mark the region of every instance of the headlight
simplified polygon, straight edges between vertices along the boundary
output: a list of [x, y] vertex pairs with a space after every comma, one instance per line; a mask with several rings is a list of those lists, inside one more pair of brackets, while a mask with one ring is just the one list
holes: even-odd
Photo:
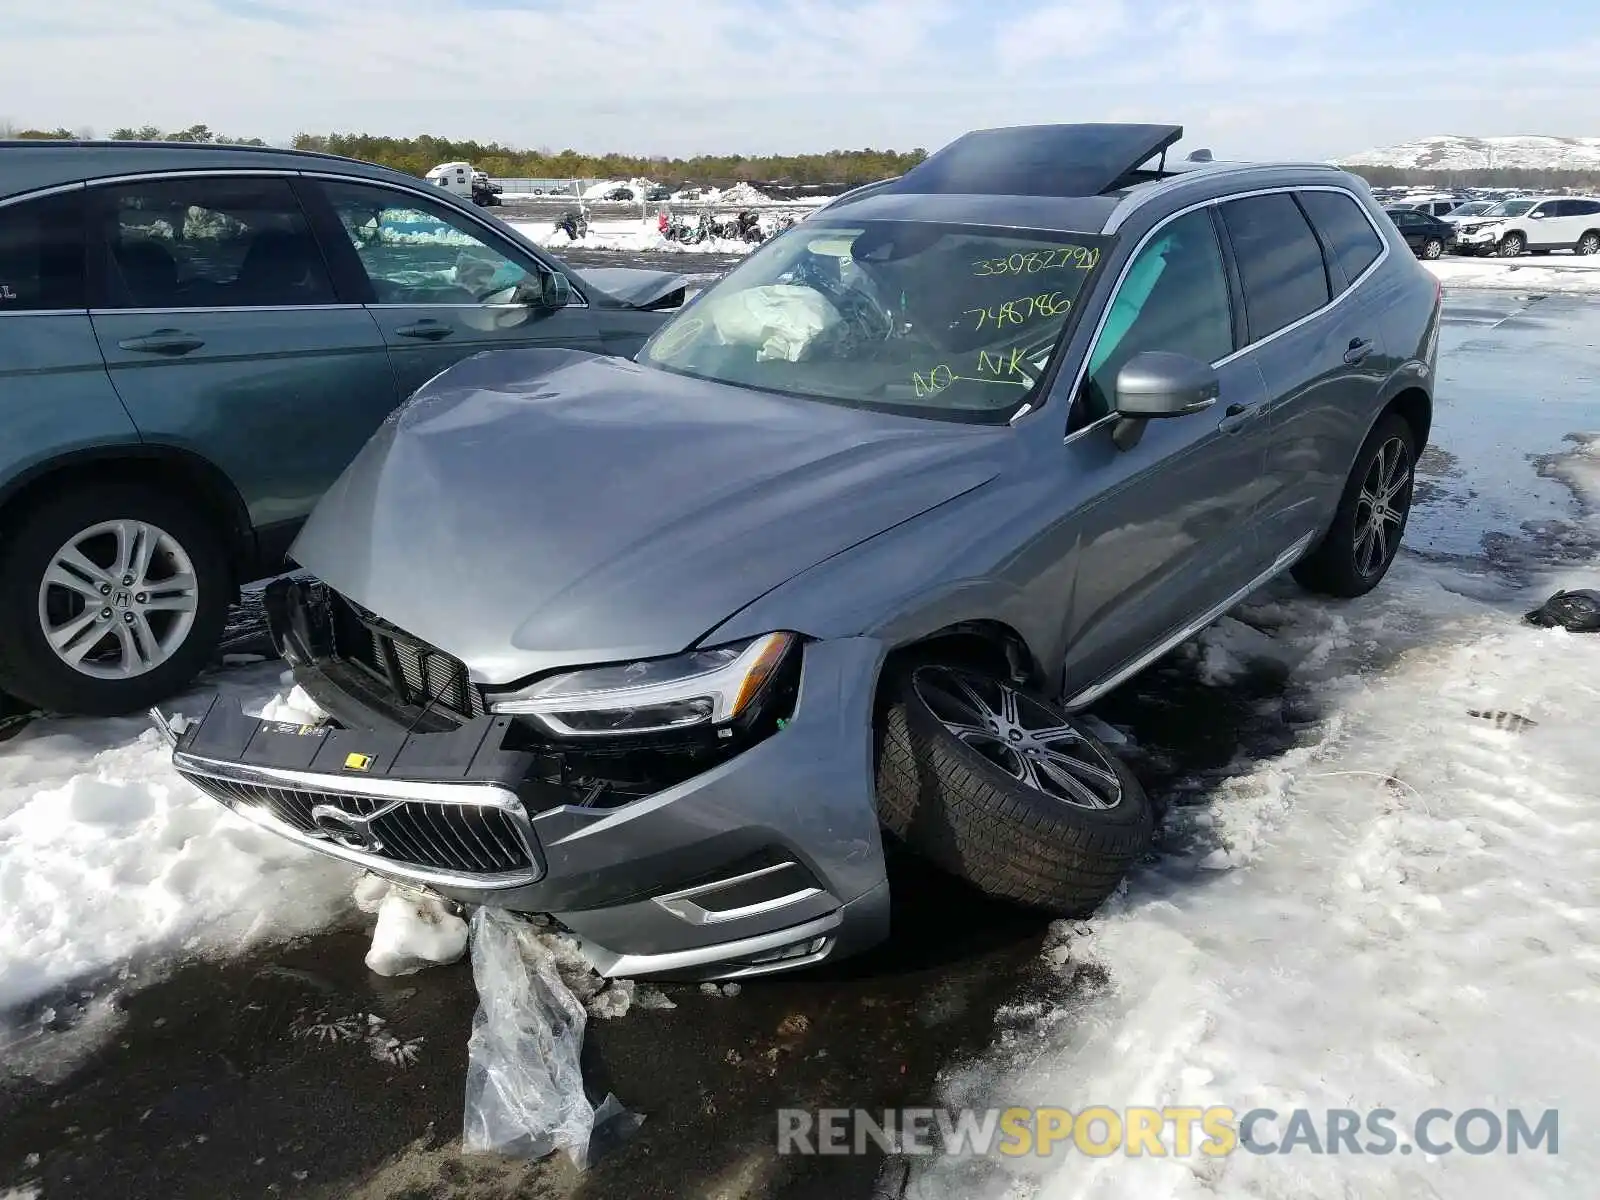
[[779, 632], [712, 649], [692, 651], [672, 658], [585, 669], [542, 679], [521, 690], [491, 699], [492, 712], [531, 716], [554, 734], [567, 737], [657, 733], [705, 725], [724, 725], [750, 712], [798, 639], [792, 634]]

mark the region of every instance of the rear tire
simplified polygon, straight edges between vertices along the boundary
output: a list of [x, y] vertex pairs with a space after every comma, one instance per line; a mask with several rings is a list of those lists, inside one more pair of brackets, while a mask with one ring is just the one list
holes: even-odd
[[[0, 688], [39, 708], [56, 713], [107, 716], [139, 711], [182, 690], [208, 663], [219, 643], [235, 588], [222, 537], [198, 505], [149, 486], [110, 482], [82, 485], [50, 495], [19, 516], [0, 553]], [[124, 552], [136, 561], [122, 573], [115, 568]]]
[[[888, 698], [877, 770], [877, 804], [881, 822], [913, 851], [989, 895], [1062, 915], [1086, 915], [1107, 898], [1151, 843], [1155, 821], [1147, 795], [1127, 767], [1055, 705], [989, 672], [916, 656], [891, 669], [884, 680]], [[999, 718], [981, 725], [974, 695]], [[1037, 743], [1026, 730], [1055, 730], [1046, 744]], [[948, 722], [970, 711], [961, 725], [969, 731], [958, 737]]]
[[1355, 598], [1370, 592], [1384, 577], [1398, 552], [1411, 507], [1416, 456], [1415, 436], [1409, 423], [1392, 411], [1378, 421], [1358, 453], [1330, 529], [1315, 549], [1292, 568], [1293, 578], [1309, 590], [1340, 598]]
[[1600, 252], [1600, 231], [1588, 231], [1582, 235], [1574, 248], [1574, 255], [1589, 256]]

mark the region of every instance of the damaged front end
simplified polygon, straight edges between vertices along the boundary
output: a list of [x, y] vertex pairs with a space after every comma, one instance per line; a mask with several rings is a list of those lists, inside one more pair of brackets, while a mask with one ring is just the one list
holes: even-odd
[[[607, 975], [724, 978], [803, 966], [869, 945], [887, 933], [887, 893], [871, 790], [870, 707], [877, 649], [861, 640], [805, 644], [789, 634], [684, 656], [690, 667], [644, 663], [548, 676], [516, 690], [485, 690], [460, 661], [408, 634], [315, 580], [300, 578], [270, 584], [265, 599], [271, 634], [298, 682], [333, 720], [305, 726], [249, 718], [235, 702], [218, 700], [201, 721], [174, 737], [174, 766], [196, 786], [255, 822], [314, 849], [465, 903], [549, 913], [576, 933], [595, 967]], [[684, 699], [669, 677], [691, 667], [702, 695]]]

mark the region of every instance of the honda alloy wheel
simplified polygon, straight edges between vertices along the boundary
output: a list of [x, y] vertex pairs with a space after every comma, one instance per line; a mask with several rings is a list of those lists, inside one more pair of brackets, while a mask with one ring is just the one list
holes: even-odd
[[96, 679], [131, 679], [166, 664], [187, 640], [199, 608], [198, 586], [190, 556], [172, 535], [155, 524], [130, 519], [103, 521], [75, 533], [57, 550], [38, 588], [38, 619], [47, 644], [63, 664]]
[[30, 507], [0, 545], [0, 626], [9, 632], [0, 642], [0, 689], [50, 712], [110, 716], [140, 710], [181, 691], [208, 662], [218, 645], [235, 589], [223, 542], [200, 502], [141, 484], [106, 481], [61, 490]]
[[1600, 253], [1600, 232], [1589, 231], [1585, 233], [1580, 239], [1575, 247], [1576, 255], [1588, 256]]
[[880, 819], [908, 848], [988, 894], [1060, 914], [1087, 914], [1108, 896], [1151, 843], [1155, 821], [1147, 795], [1127, 767], [1076, 720], [1051, 701], [982, 666], [932, 657], [913, 650], [886, 669], [877, 772], [877, 802]]

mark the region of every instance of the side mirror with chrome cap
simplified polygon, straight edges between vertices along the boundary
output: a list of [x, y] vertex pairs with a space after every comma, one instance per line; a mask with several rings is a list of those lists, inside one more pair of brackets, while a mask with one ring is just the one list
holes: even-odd
[[1215, 403], [1220, 395], [1220, 377], [1212, 366], [1188, 355], [1174, 352], [1151, 350], [1136, 354], [1118, 370], [1115, 383], [1115, 413], [1119, 419], [1113, 427], [1112, 436], [1119, 448], [1130, 449], [1139, 442], [1146, 420], [1185, 416], [1202, 411]]

